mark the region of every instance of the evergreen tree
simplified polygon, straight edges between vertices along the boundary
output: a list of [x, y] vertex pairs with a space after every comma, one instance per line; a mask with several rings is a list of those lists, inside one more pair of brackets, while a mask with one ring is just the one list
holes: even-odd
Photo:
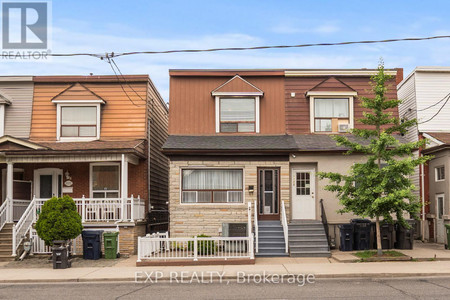
[[397, 108], [401, 100], [387, 99], [386, 94], [387, 90], [386, 83], [392, 78], [385, 73], [382, 60], [379, 65], [377, 74], [371, 77], [374, 98], [361, 97], [361, 104], [365, 111], [359, 121], [370, 129], [351, 129], [353, 137], [345, 135], [333, 136], [338, 145], [347, 147], [349, 149], [345, 154], [359, 153], [366, 155], [367, 161], [363, 163], [355, 163], [348, 174], [342, 174], [330, 172], [322, 172], [318, 174], [320, 179], [328, 178], [329, 182], [325, 189], [336, 193], [343, 208], [337, 212], [343, 213], [350, 212], [361, 217], [375, 218], [376, 222], [377, 248], [377, 255], [382, 255], [380, 232], [380, 218], [389, 223], [393, 223], [393, 214], [401, 225], [410, 228], [403, 217], [404, 213], [408, 213], [417, 220], [421, 205], [419, 200], [413, 192], [415, 188], [409, 177], [414, 173], [416, 167], [432, 158], [428, 156], [414, 157], [413, 151], [425, 145], [426, 140], [421, 140], [416, 142], [400, 143], [395, 135], [406, 133], [407, 128], [417, 124], [417, 120], [402, 120], [391, 113], [389, 109]]

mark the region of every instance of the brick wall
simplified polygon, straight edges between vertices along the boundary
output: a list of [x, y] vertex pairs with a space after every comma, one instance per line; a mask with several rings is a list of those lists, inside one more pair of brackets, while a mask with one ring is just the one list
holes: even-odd
[[[171, 237], [187, 237], [199, 234], [204, 234], [212, 236], [220, 236], [219, 230], [222, 228], [222, 223], [247, 223], [248, 219], [247, 211], [248, 209], [248, 200], [253, 204], [257, 197], [257, 167], [280, 167], [280, 198], [285, 201], [286, 209], [289, 218], [289, 161], [234, 161], [230, 160], [224, 161], [219, 160], [213, 161], [175, 161], [171, 160], [170, 167], [169, 189], [170, 233]], [[196, 168], [200, 167], [231, 168], [242, 168], [244, 173], [244, 204], [180, 204], [180, 182], [181, 168], [189, 168], [187, 167]], [[248, 185], [253, 185], [256, 190], [251, 195], [248, 191]]]

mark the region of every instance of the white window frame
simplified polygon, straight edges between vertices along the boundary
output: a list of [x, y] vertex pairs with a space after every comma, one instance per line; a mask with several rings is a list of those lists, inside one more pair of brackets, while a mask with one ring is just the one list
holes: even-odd
[[307, 92], [306, 96], [310, 98], [310, 133], [329, 134], [335, 134], [340, 132], [331, 132], [315, 131], [315, 98], [330, 98], [349, 99], [349, 117], [348, 115], [349, 123], [349, 129], [354, 129], [354, 99], [358, 94], [355, 92]]
[[[118, 178], [118, 185], [119, 189], [117, 190], [118, 194], [117, 200], [121, 198], [121, 163], [119, 162], [99, 162], [97, 163], [90, 163], [89, 172], [89, 188], [90, 198], [94, 198], [93, 193], [94, 193], [92, 181], [93, 179], [93, 167], [96, 166], [118, 166], [119, 177]], [[110, 190], [112, 191], [107, 191], [110, 192], [116, 192], [116, 190]], [[103, 198], [99, 198], [97, 199], [101, 199]]]
[[2, 103], [1, 105], [0, 103], [0, 137], [5, 135], [5, 115], [6, 105]]
[[[445, 165], [442, 165], [438, 166], [434, 168], [435, 170], [435, 182], [441, 182], [445, 181], [446, 174], [445, 173]], [[444, 168], [444, 178], [442, 179], [438, 179], [438, 169], [441, 169], [439, 168]]]
[[[435, 196], [436, 204], [436, 208], [435, 206], [436, 212], [436, 219], [442, 220], [446, 214], [445, 211], [445, 194], [443, 193], [437, 193]], [[439, 210], [441, 207], [442, 209], [443, 214], [442, 215], [440, 219], [439, 217]], [[439, 203], [439, 198], [442, 198], [442, 208], [441, 206]]]
[[[260, 131], [260, 96], [257, 96], [246, 93], [238, 94], [240, 93], [234, 93], [229, 95], [215, 96], [215, 117], [216, 129], [216, 133], [233, 134], [240, 134], [259, 133]], [[221, 132], [220, 127], [221, 120], [220, 119], [220, 99], [223, 98], [254, 98], [255, 100], [255, 131], [253, 132], [231, 132], [229, 133], [225, 132]]]
[[[57, 140], [63, 142], [63, 141], [67, 142], [80, 141], [89, 141], [96, 140], [100, 139], [101, 111], [101, 104], [105, 102], [101, 100], [84, 100], [64, 101], [52, 101], [57, 104]], [[96, 136], [92, 137], [61, 137], [61, 111], [62, 107], [96, 107], [97, 114], [96, 127]]]
[[[179, 205], [205, 205], [212, 206], [210, 205], [221, 206], [225, 206], [234, 205], [232, 206], [241, 205], [245, 205], [246, 201], [245, 200], [245, 167], [204, 167], [190, 166], [180, 167], [179, 186]], [[196, 202], [194, 203], [182, 202], [183, 192], [182, 180], [183, 176], [183, 170], [209, 170], [207, 169], [218, 170], [242, 170], [242, 177], [243, 175], [242, 182], [243, 186], [242, 187], [242, 202], [215, 202], [217, 203], [212, 202], [208, 203], [209, 202]], [[228, 192], [227, 197], [228, 199]]]

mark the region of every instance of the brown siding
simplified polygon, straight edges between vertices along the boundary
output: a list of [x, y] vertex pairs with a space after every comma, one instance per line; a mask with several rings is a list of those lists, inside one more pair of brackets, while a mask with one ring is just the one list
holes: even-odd
[[150, 171], [148, 184], [150, 199], [150, 204], [156, 209], [167, 208], [168, 196], [169, 164], [168, 158], [162, 154], [162, 146], [166, 140], [168, 135], [168, 117], [169, 119], [167, 108], [161, 97], [154, 88], [151, 82], [148, 86], [148, 129], [149, 151], [148, 168]]
[[[145, 102], [147, 90], [147, 85], [145, 82], [135, 83], [129, 83], [134, 90], [134, 92], [127, 83], [122, 85], [131, 100], [127, 96], [119, 83], [83, 83], [89, 89], [107, 102], [102, 108], [101, 113], [101, 139], [106, 140], [129, 139], [146, 138], [146, 125]], [[72, 84], [68, 83], [45, 83], [35, 82], [31, 131], [30, 139], [38, 141], [56, 141], [56, 104], [52, 103], [51, 99], [62, 92]]]
[[[310, 133], [310, 122], [309, 99], [306, 98], [306, 92], [313, 88], [328, 77], [287, 77], [285, 80], [285, 94], [286, 116], [286, 132], [289, 134], [301, 134]], [[370, 128], [357, 121], [363, 116], [363, 109], [360, 104], [360, 97], [374, 97], [371, 89], [369, 77], [339, 77], [339, 80], [350, 87], [358, 93], [358, 97], [354, 101], [354, 108], [355, 128]], [[395, 78], [388, 83], [388, 90], [387, 97], [390, 99], [395, 99], [397, 98]], [[395, 115], [398, 116], [398, 109], [391, 110]], [[292, 92], [296, 93], [295, 97], [291, 97]], [[328, 91], [333, 91], [332, 89], [328, 89]]]
[[[233, 77], [191, 77], [171, 76], [170, 83], [170, 103], [169, 134], [176, 135], [190, 135], [215, 134], [215, 103], [214, 98], [210, 95], [212, 91]], [[265, 77], [242, 77], [263, 91], [265, 96], [261, 98], [260, 107], [260, 134], [284, 134], [285, 132], [284, 86], [284, 77], [279, 76]]]
[[258, 90], [253, 86], [241, 79], [237, 77], [232, 80], [228, 82], [225, 85], [214, 91], [219, 92], [258, 92]]

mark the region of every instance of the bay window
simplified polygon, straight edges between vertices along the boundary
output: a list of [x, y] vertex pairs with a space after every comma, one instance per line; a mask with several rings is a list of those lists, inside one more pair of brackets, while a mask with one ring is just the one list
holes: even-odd
[[256, 126], [256, 109], [255, 98], [220, 98], [220, 132], [255, 132]]
[[182, 169], [182, 188], [181, 203], [243, 203], [243, 169]]

